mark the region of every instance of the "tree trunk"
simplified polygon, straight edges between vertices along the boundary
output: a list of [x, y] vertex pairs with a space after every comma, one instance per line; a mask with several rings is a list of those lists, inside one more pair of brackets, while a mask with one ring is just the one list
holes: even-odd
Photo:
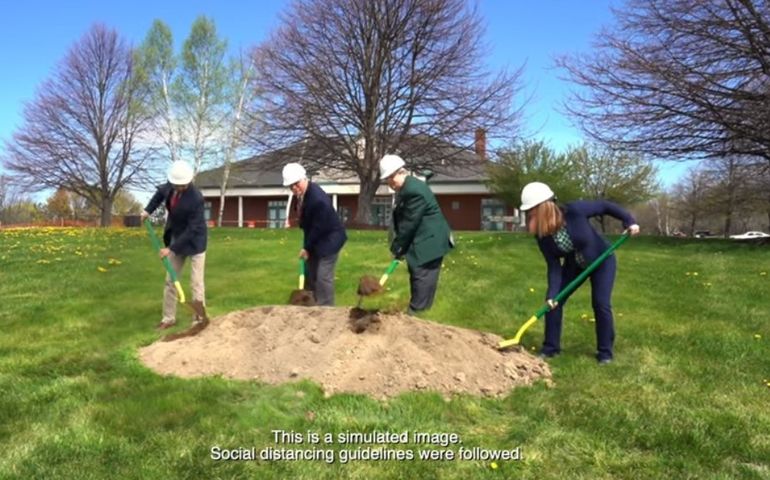
[[230, 170], [230, 164], [227, 160], [224, 165], [222, 181], [220, 185], [220, 196], [219, 209], [217, 219], [217, 226], [222, 227], [223, 216], [225, 204], [225, 194], [229, 178]]
[[354, 224], [363, 226], [371, 224], [371, 206], [377, 190], [380, 184], [380, 182], [376, 174], [361, 179], [360, 191], [358, 199], [357, 211]]
[[107, 195], [103, 195], [100, 210], [100, 227], [108, 227], [111, 225], [112, 215], [112, 209], [113, 199]]
[[726, 215], [724, 225], [724, 238], [728, 238], [731, 232], [732, 216], [732, 212], [727, 212]]

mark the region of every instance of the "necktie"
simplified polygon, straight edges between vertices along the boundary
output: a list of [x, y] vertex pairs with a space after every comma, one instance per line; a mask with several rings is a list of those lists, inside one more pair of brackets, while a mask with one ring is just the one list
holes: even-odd
[[178, 202], [180, 195], [181, 197], [181, 192], [177, 191], [175, 191], [170, 201], [169, 210], [174, 210]]

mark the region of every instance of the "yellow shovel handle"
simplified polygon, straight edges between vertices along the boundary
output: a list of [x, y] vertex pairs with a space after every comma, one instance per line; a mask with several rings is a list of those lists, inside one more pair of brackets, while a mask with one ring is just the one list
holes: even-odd
[[517, 332], [513, 339], [503, 341], [499, 343], [498, 348], [502, 349], [507, 348], [514, 345], [519, 345], [521, 338], [527, 329], [533, 325], [537, 321], [538, 317], [536, 316], [532, 316], [523, 324]]
[[185, 298], [184, 292], [182, 288], [181, 284], [179, 281], [175, 281], [174, 284], [175, 287], [178, 295], [178, 299], [180, 303], [185, 303], [186, 299]]

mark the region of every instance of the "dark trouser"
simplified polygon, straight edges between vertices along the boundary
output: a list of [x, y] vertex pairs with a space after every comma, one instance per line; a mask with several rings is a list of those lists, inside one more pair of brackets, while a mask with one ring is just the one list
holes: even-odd
[[317, 304], [323, 306], [334, 306], [334, 280], [336, 263], [338, 259], [338, 253], [324, 257], [319, 257], [311, 254], [307, 263], [308, 275], [306, 289], [313, 291]]
[[428, 309], [432, 306], [435, 296], [442, 263], [443, 257], [438, 258], [420, 266], [408, 265], [410, 277], [410, 288], [411, 294], [409, 310], [415, 312]]
[[[589, 277], [591, 281], [592, 291], [592, 305], [594, 313], [597, 342], [597, 352], [596, 356], [598, 360], [609, 359], [613, 358], [613, 345], [615, 336], [611, 303], [611, 297], [616, 271], [616, 260], [614, 254], [605, 260]], [[560, 340], [562, 328], [562, 322], [563, 308], [569, 296], [563, 299], [558, 308], [545, 314], [545, 337], [541, 352], [546, 355], [554, 355], [560, 352]], [[574, 257], [570, 254], [565, 262], [561, 282], [560, 291], [583, 271], [575, 263]]]

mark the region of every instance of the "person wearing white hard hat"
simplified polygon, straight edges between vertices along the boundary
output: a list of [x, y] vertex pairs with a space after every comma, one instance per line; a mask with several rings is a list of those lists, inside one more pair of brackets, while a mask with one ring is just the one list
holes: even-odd
[[406, 172], [404, 160], [397, 155], [384, 155], [379, 164], [381, 180], [385, 180], [391, 189], [397, 192], [393, 216], [394, 237], [390, 247], [392, 255], [397, 259], [406, 258], [410, 276], [410, 299], [408, 313], [413, 314], [430, 308], [434, 302], [443, 258], [452, 247], [452, 239], [449, 225], [444, 216], [434, 195], [426, 183]]
[[[547, 286], [546, 301], [550, 309], [545, 318], [545, 338], [539, 356], [549, 358], [561, 353], [560, 341], [562, 326], [562, 308], [567, 298], [559, 304], [552, 299], [610, 246], [589, 222], [590, 218], [605, 215], [616, 217], [633, 236], [639, 233], [639, 227], [629, 212], [614, 203], [602, 200], [590, 201], [574, 201], [561, 206], [556, 203], [556, 196], [549, 186], [540, 182], [531, 182], [522, 189], [520, 210], [526, 213], [528, 231], [536, 236], [538, 244], [547, 264]], [[612, 361], [615, 334], [611, 298], [616, 271], [616, 259], [612, 254], [589, 275], [592, 289], [592, 305], [594, 313], [597, 342], [596, 358], [601, 365]]]
[[[180, 275], [186, 259], [190, 258], [191, 268], [191, 282], [192, 300], [205, 305], [205, 295], [204, 276], [207, 241], [207, 229], [204, 213], [204, 199], [201, 193], [192, 183], [194, 175], [192, 167], [186, 162], [180, 160], [172, 163], [167, 175], [168, 182], [159, 186], [142, 213], [142, 221], [149, 217], [162, 203], [165, 207], [167, 214], [163, 238], [165, 247], [160, 250], [161, 258], [168, 257], [173, 268]], [[177, 291], [167, 275], [165, 287], [162, 319], [157, 328], [162, 329], [169, 328], [176, 324]], [[194, 316], [193, 323], [201, 322], [205, 319]]]
[[284, 166], [282, 173], [283, 185], [290, 188], [293, 194], [298, 200], [300, 224], [304, 234], [303, 246], [298, 255], [307, 260], [307, 289], [313, 291], [317, 304], [324, 306], [333, 306], [335, 301], [334, 280], [336, 264], [341, 250], [347, 239], [345, 229], [333, 205], [330, 197], [316, 184], [308, 180], [304, 167], [297, 163], [289, 163]]

